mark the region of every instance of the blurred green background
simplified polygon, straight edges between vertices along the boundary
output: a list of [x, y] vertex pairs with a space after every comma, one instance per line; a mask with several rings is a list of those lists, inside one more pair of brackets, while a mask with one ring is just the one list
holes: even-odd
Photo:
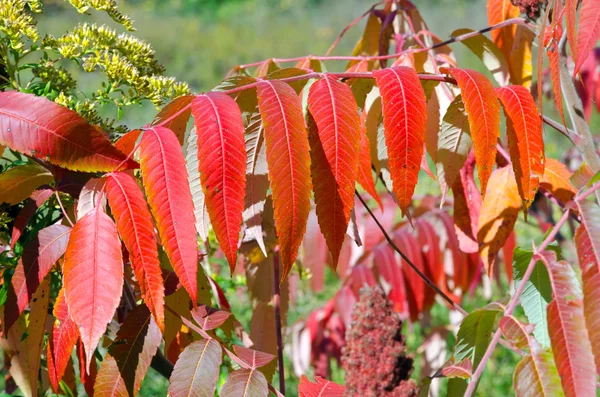
[[[375, 0], [126, 0], [119, 3], [120, 9], [135, 20], [136, 36], [153, 44], [160, 62], [166, 66], [166, 74], [189, 83], [194, 92], [206, 91], [217, 85], [232, 67], [273, 57], [294, 57], [312, 54], [319, 55], [323, 54], [345, 26], [369, 8]], [[466, 27], [477, 29], [487, 26], [485, 0], [420, 0], [416, 4], [433, 33], [444, 39], [455, 29]], [[72, 28], [76, 21], [104, 23], [118, 30], [123, 30], [101, 13], [93, 12], [88, 16], [81, 16], [71, 7], [60, 0], [46, 1], [46, 10], [39, 20], [40, 31], [60, 35]], [[478, 394], [488, 396], [501, 396], [512, 395], [512, 373], [518, 357], [499, 347], [484, 374]], [[334, 295], [341, 283], [329, 271], [325, 290], [317, 295], [311, 292], [307, 280], [300, 280], [297, 304], [290, 309], [288, 325], [306, 318], [311, 311], [322, 305]], [[233, 305], [234, 314], [248, 329], [251, 315], [245, 295], [236, 293], [240, 284], [227, 276], [222, 278], [226, 292]], [[150, 104], [126, 108], [123, 121], [130, 126], [140, 126], [152, 120], [157, 110]], [[167, 381], [152, 370], [143, 385], [141, 396], [166, 396]], [[484, 71], [483, 64], [460, 44], [454, 44], [453, 48], [462, 67], [468, 67]], [[349, 54], [360, 35], [365, 24], [361, 23], [349, 31], [333, 54]], [[405, 326], [409, 349], [414, 355], [424, 340], [427, 330], [417, 326]], [[566, 141], [556, 133], [546, 129], [549, 156], [557, 158], [561, 156]], [[95, 74], [75, 73], [81, 91], [88, 92], [96, 90], [100, 83]], [[449, 310], [437, 304], [432, 313], [431, 326], [449, 326]], [[286, 364], [287, 396], [297, 395], [297, 380], [289, 359]], [[530, 245], [530, 238], [537, 237], [537, 229], [527, 227], [519, 236], [520, 243]], [[420, 193], [440, 193], [430, 179], [418, 186]], [[483, 306], [488, 302], [480, 297], [465, 302], [465, 308], [469, 310]], [[494, 299], [499, 299], [509, 291], [505, 281], [501, 288], [494, 287]], [[327, 62], [328, 70], [341, 70], [345, 63]], [[343, 384], [343, 372], [337, 369], [332, 379]], [[548, 100], [545, 111], [554, 118], [559, 119]], [[448, 340], [450, 352], [454, 340], [451, 335]], [[421, 373], [417, 365], [416, 375]]]

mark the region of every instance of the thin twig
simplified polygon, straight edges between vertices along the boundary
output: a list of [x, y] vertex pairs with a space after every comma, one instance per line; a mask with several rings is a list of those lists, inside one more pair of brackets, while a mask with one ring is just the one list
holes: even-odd
[[[565, 210], [562, 216], [539, 247], [534, 247], [534, 252], [531, 260], [523, 277], [514, 293], [504, 314], [506, 316], [511, 315], [518, 303], [525, 286], [530, 277], [541, 254], [555, 238], [558, 233], [560, 228], [566, 223], [572, 208], [576, 203], [585, 199], [600, 188], [600, 182], [597, 182], [585, 191], [581, 190], [570, 203], [566, 205]], [[497, 329], [485, 353], [472, 376], [464, 397], [472, 396], [485, 367], [501, 337], [501, 330]]]
[[358, 198], [371, 217], [375, 222], [389, 244], [418, 275], [423, 281], [437, 293], [454, 309], [467, 317], [468, 312], [450, 298], [438, 287], [419, 269], [415, 265], [397, 246], [366, 203], [359, 193], [355, 189], [355, 194]]
[[277, 344], [277, 350], [279, 374], [279, 385], [280, 391], [283, 395], [285, 392], [285, 378], [284, 373], [283, 350], [283, 345], [281, 325], [280, 298], [280, 282], [279, 269], [280, 263], [278, 250], [275, 250], [274, 255], [273, 278], [273, 284], [274, 288], [273, 301], [275, 313], [276, 340]]
[[60, 198], [58, 191], [56, 191], [54, 192], [61, 210], [65, 218], [69, 223], [72, 226], [70, 227], [74, 227], [74, 223], [73, 223], [65, 210], [65, 209]]
[[325, 54], [325, 56], [329, 56], [329, 55], [337, 45], [347, 31], [359, 22], [366, 16], [370, 14], [376, 7], [384, 2], [385, 1], [381, 1], [373, 5], [365, 12], [359, 17], [357, 18], [345, 27], [341, 32], [336, 39], [329, 48]]

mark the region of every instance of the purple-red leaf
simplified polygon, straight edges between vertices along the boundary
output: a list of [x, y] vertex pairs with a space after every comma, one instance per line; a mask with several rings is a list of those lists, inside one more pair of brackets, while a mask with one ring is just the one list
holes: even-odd
[[154, 317], [160, 329], [164, 330], [164, 287], [155, 238], [154, 225], [143, 194], [136, 180], [127, 173], [119, 172], [111, 174], [106, 183], [106, 194], [121, 237], [129, 253], [135, 276], [138, 281], [143, 298]]
[[189, 294], [193, 302], [197, 303], [197, 287], [198, 251], [193, 201], [187, 179], [187, 174], [182, 149], [173, 132], [163, 127], [156, 127], [144, 132], [140, 146], [140, 161], [143, 181], [149, 204], [157, 224], [157, 228], [166, 253], [180, 281]]
[[227, 378], [225, 383], [222, 388], [220, 395], [224, 397], [267, 397], [269, 393], [266, 379], [262, 373], [256, 369], [241, 369], [230, 373]]
[[600, 3], [596, 0], [582, 0], [578, 25], [577, 45], [575, 53], [576, 55], [576, 62], [574, 71], [574, 75], [576, 75], [591, 51], [600, 38]]
[[114, 171], [118, 166], [122, 169], [136, 167], [136, 162], [129, 160], [123, 164], [127, 157], [112, 145], [105, 133], [90, 124], [74, 111], [61, 106], [45, 98], [29, 94], [11, 91], [0, 93], [0, 145], [4, 145], [15, 151], [39, 158], [51, 163], [74, 171], [99, 172]]
[[276, 357], [274, 355], [243, 347], [244, 346], [234, 345], [233, 348], [234, 351], [237, 356], [244, 361], [252, 368], [259, 368], [264, 366], [268, 364], [273, 361]]
[[358, 177], [360, 134], [360, 122], [357, 105], [349, 87], [327, 75], [312, 85], [308, 95], [308, 107], [316, 125], [316, 132], [312, 125], [309, 133], [311, 149], [311, 167], [318, 220], [333, 259], [333, 267], [336, 268], [354, 203], [354, 188]]
[[59, 292], [55, 302], [53, 311], [56, 321], [53, 326], [53, 330], [48, 342], [48, 369], [50, 381], [53, 391], [58, 393], [59, 389], [59, 384], [65, 373], [69, 361], [71, 357], [71, 353], [79, 337], [79, 333], [77, 325], [70, 317], [69, 310], [65, 298], [64, 287]]
[[97, 345], [120, 302], [123, 284], [123, 263], [121, 249], [121, 244], [116, 227], [112, 219], [105, 212], [95, 208], [76, 223], [71, 233], [65, 255], [65, 262], [63, 267], [65, 295], [71, 317], [78, 326], [86, 354], [86, 367], [88, 372]]
[[344, 386], [332, 382], [318, 376], [315, 377], [315, 383], [310, 382], [306, 376], [302, 375], [298, 387], [299, 397], [343, 397], [345, 394], [345, 390]]
[[493, 169], [497, 150], [497, 140], [500, 134], [500, 106], [498, 102], [491, 82], [482, 74], [473, 70], [452, 68], [450, 72], [457, 82], [461, 91], [463, 100], [468, 117], [475, 153], [478, 175], [481, 182], [481, 191], [485, 195], [487, 184]]
[[380, 70], [373, 73], [380, 91], [383, 102], [383, 115], [385, 142], [389, 160], [389, 167], [394, 191], [402, 212], [406, 213], [416, 186], [424, 149], [427, 121], [427, 110], [426, 98], [417, 73], [409, 67], [400, 66], [392, 68]]
[[192, 111], [198, 137], [198, 155], [202, 186], [205, 194], [205, 199], [211, 222], [217, 238], [230, 266], [232, 273], [235, 267], [240, 228], [244, 206], [246, 159], [244, 136], [244, 128], [239, 107], [233, 99], [221, 92], [210, 92], [205, 95], [199, 95], [192, 101]]
[[282, 82], [265, 80], [257, 87], [258, 103], [262, 117], [265, 134], [267, 160], [273, 199], [275, 224], [280, 247], [283, 267], [282, 274], [282, 280], [286, 277], [295, 261], [306, 227], [310, 207], [311, 185], [309, 143], [300, 99], [294, 90], [288, 85]]

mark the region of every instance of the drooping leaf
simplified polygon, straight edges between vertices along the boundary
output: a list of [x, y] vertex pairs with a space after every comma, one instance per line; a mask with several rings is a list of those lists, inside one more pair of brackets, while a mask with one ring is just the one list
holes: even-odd
[[514, 174], [511, 167], [505, 167], [495, 171], [491, 176], [487, 191], [482, 204], [479, 220], [479, 229], [477, 235], [480, 246], [480, 254], [487, 272], [491, 276], [493, 267], [497, 254], [504, 244], [508, 236], [513, 229], [516, 222], [521, 205], [521, 199], [519, 196], [518, 189]]
[[[534, 326], [533, 334], [538, 342], [545, 348], [550, 347], [550, 338], [548, 332], [547, 306], [552, 298], [552, 291], [548, 272], [543, 264], [539, 261], [534, 265], [534, 269], [530, 277], [526, 283], [520, 298], [521, 305], [530, 324]], [[533, 256], [532, 251], [523, 249], [516, 247], [513, 257], [513, 274], [516, 288], [519, 285]]]
[[208, 307], [205, 305], [201, 305], [191, 311], [192, 316], [194, 319], [200, 326], [204, 331], [215, 329], [219, 327], [231, 316], [231, 312], [216, 309]]
[[65, 252], [69, 238], [71, 228], [60, 224], [54, 224], [39, 231], [36, 237], [25, 246], [22, 256], [18, 263], [12, 278], [4, 311], [5, 329], [9, 329], [30, 302], [31, 298], [54, 265]]
[[515, 37], [510, 55], [508, 59], [511, 73], [511, 83], [514, 84], [521, 85], [528, 89], [531, 88], [533, 71], [532, 56], [532, 48], [535, 35], [528, 27], [519, 25], [516, 28]]
[[190, 104], [195, 97], [192, 95], [184, 95], [176, 98], [171, 101], [161, 109], [161, 110], [156, 116], [150, 125], [150, 127], [160, 125], [165, 128], [169, 129], [175, 133], [179, 141], [180, 145], [183, 145], [186, 128], [188, 122], [191, 114]]
[[396, 258], [396, 254], [390, 245], [386, 244], [375, 247], [373, 251], [373, 263], [386, 282], [390, 284], [390, 290], [387, 297], [392, 301], [394, 311], [408, 314], [407, 296], [405, 282], [402, 269]]
[[463, 361], [467, 358], [471, 360], [475, 368], [478, 366], [491, 340], [495, 322], [497, 317], [500, 312], [498, 308], [493, 306], [485, 308], [474, 310], [468, 316], [464, 318], [460, 326], [457, 336], [457, 340], [454, 353], [454, 357], [457, 362]]
[[572, 174], [564, 164], [555, 159], [547, 158], [544, 169], [544, 173], [540, 182], [540, 187], [548, 191], [565, 205], [572, 200], [576, 192], [570, 181]]
[[[406, 261], [402, 258], [402, 271], [405, 282], [409, 313], [413, 321], [417, 320], [419, 315], [428, 309], [425, 305], [427, 302], [427, 297], [430, 292], [429, 288], [414, 269], [410, 268]], [[411, 261], [421, 272], [425, 273], [426, 271], [421, 252], [421, 248], [415, 237], [409, 232], [408, 227], [404, 227], [395, 233], [394, 237], [394, 241], [398, 247], [402, 250]]]
[[544, 173], [545, 156], [542, 132], [542, 124], [535, 102], [528, 89], [521, 86], [510, 86], [496, 89], [496, 93], [504, 107], [507, 120], [507, 132], [510, 154], [519, 190], [525, 209], [529, 208], [537, 192], [540, 179]]
[[86, 368], [86, 351], [83, 344], [81, 339], [79, 339], [77, 344], [76, 353], [79, 363], [79, 379], [88, 395], [92, 395], [96, 381], [98, 370], [97, 362], [95, 358], [91, 360], [90, 367], [88, 371]]
[[262, 251], [263, 255], [267, 255], [263, 234], [264, 230], [263, 225], [263, 218], [269, 185], [267, 160], [264, 130], [260, 111], [253, 114], [247, 124], [245, 132], [246, 156], [246, 188], [244, 206], [244, 210], [242, 216], [245, 227], [245, 241], [249, 238], [255, 240]]
[[43, 205], [53, 193], [53, 190], [46, 188], [42, 188], [33, 192], [30, 197], [30, 200], [27, 200], [24, 206], [15, 219], [10, 242], [11, 248], [13, 248], [21, 236], [32, 217], [35, 215], [37, 209]]
[[106, 196], [102, 193], [106, 182], [106, 178], [91, 178], [82, 188], [77, 203], [76, 213], [77, 219], [80, 219], [93, 209], [97, 207], [104, 211], [106, 206]]
[[263, 374], [259, 371], [255, 369], [240, 369], [230, 373], [227, 378], [221, 390], [220, 395], [226, 397], [267, 397], [269, 394], [267, 382]]
[[311, 150], [311, 170], [315, 195], [316, 211], [321, 229], [326, 239], [328, 247], [333, 259], [333, 267], [336, 268], [354, 203], [354, 187], [358, 177], [360, 134], [360, 121], [355, 100], [348, 86], [327, 75], [312, 85], [308, 95], [308, 108], [314, 120], [309, 119], [309, 134]]
[[[461, 41], [466, 47], [482, 61], [485, 66], [492, 74], [497, 83], [501, 86], [507, 85], [510, 76], [509, 67], [506, 56], [502, 51], [493, 41], [482, 35], [477, 35]], [[474, 31], [471, 29], [462, 28], [451, 33], [451, 37], [455, 37], [473, 32]], [[507, 27], [510, 29], [514, 31], [514, 27]], [[509, 43], [513, 42], [511, 36]]]
[[[552, 83], [552, 89], [554, 96], [554, 101], [557, 108], [564, 126], [566, 124], [564, 116], [562, 92], [560, 79], [561, 79], [559, 62], [560, 54], [559, 45], [562, 35], [562, 23], [555, 27], [553, 22], [552, 25], [547, 27], [544, 39], [544, 44], [546, 46], [546, 52], [549, 60], [550, 72]], [[560, 4], [560, 2], [555, 2], [555, 4]]]
[[481, 184], [481, 191], [485, 196], [488, 180], [492, 172], [497, 150], [497, 140], [500, 134], [500, 106], [498, 102], [491, 83], [482, 73], [467, 69], [458, 69], [454, 68], [449, 70], [457, 82], [462, 94], [462, 99], [467, 113], [474, 147], [478, 173]]
[[383, 104], [384, 133], [389, 161], [390, 174], [395, 194], [403, 214], [406, 213], [416, 186], [424, 147], [427, 119], [427, 107], [425, 94], [415, 71], [407, 67], [397, 67], [373, 72], [381, 93]]
[[113, 315], [120, 301], [123, 284], [123, 263], [121, 251], [121, 244], [115, 224], [107, 214], [98, 209], [94, 209], [78, 221], [71, 232], [65, 255], [65, 259], [63, 268], [65, 295], [71, 317], [78, 326], [80, 335], [86, 352], [86, 367], [88, 372], [97, 345]]
[[222, 350], [220, 344], [213, 339], [196, 341], [192, 343], [182, 352], [177, 361], [170, 379], [169, 394], [174, 397], [189, 396], [213, 396], [219, 376], [221, 361], [222, 363]]
[[317, 217], [314, 211], [310, 211], [307, 226], [307, 230], [305, 234], [302, 246], [302, 265], [311, 272], [310, 284], [312, 291], [321, 291], [324, 285], [325, 271], [325, 267], [328, 257], [328, 251], [325, 239], [319, 228]]
[[311, 187], [309, 142], [300, 99], [294, 90], [287, 84], [277, 81], [265, 81], [257, 87], [258, 102], [265, 131], [266, 153], [269, 166], [269, 178], [273, 195], [274, 215], [276, 230], [281, 251], [282, 267], [282, 280], [286, 277], [295, 261], [306, 227], [310, 206]]
[[[509, 19], [518, 17], [520, 12], [518, 7], [513, 5], [510, 0], [488, 0], [487, 5], [487, 12], [488, 22], [490, 26], [495, 25]], [[508, 58], [513, 47], [516, 28], [515, 26], [507, 26], [502, 28], [492, 30], [491, 33], [492, 40], [502, 52], [508, 60]]]
[[564, 261], [556, 261], [556, 255], [552, 253], [541, 257], [549, 272], [553, 293], [553, 299], [548, 306], [548, 328], [553, 352], [561, 382], [566, 396], [593, 396], [596, 392], [596, 374], [592, 349], [585, 322], [583, 303], [583, 293], [577, 277], [570, 264]]
[[565, 10], [567, 34], [568, 43], [570, 48], [573, 59], [577, 61], [577, 45], [576, 36], [577, 32], [576, 30], [577, 12], [578, 0], [565, 0]]
[[139, 138], [142, 133], [142, 129], [135, 129], [137, 130], [132, 130], [128, 132], [122, 136], [115, 142], [115, 146], [118, 150], [127, 155], [130, 155], [135, 148]]
[[113, 214], [115, 218], [118, 231], [129, 253], [134, 273], [139, 284], [143, 299], [153, 315], [160, 329], [164, 330], [164, 287], [155, 239], [154, 228], [144, 195], [135, 179], [129, 174], [122, 172], [110, 174], [106, 183], [106, 194]]
[[441, 370], [441, 374], [445, 377], [450, 378], [457, 378], [468, 379], [471, 377], [473, 370], [473, 366], [471, 361], [469, 358], [465, 358], [465, 359], [457, 363], [452, 364], [445, 367]]
[[600, 3], [594, 0], [582, 0], [580, 12], [580, 17], [578, 22], [577, 45], [575, 53], [576, 55], [576, 59], [574, 71], [575, 76], [578, 72], [591, 51], [594, 47], [600, 38]]
[[68, 364], [71, 357], [71, 353], [79, 337], [79, 333], [77, 325], [71, 318], [65, 298], [64, 288], [61, 288], [56, 299], [53, 312], [57, 322], [54, 323], [52, 333], [48, 341], [48, 369], [50, 382], [55, 393], [59, 392], [59, 384], [65, 373]]
[[560, 380], [552, 354], [548, 349], [541, 349], [535, 340], [531, 340], [531, 354], [526, 356], [516, 365], [513, 380], [513, 385], [516, 397], [551, 396], [559, 397], [564, 396], [564, 394], [560, 384]]
[[189, 185], [193, 200], [194, 208], [194, 213], [196, 224], [196, 229], [202, 241], [206, 241], [208, 238], [208, 233], [210, 222], [206, 206], [204, 193], [201, 185], [197, 150], [197, 143], [198, 139], [195, 127], [193, 127], [186, 142], [185, 151], [185, 159]]
[[500, 319], [499, 326], [503, 334], [507, 339], [510, 342], [516, 347], [520, 349], [524, 349], [529, 348], [530, 337], [529, 335], [534, 327], [535, 326], [528, 325], [528, 326], [522, 323], [512, 316], [505, 316]]
[[436, 153], [436, 166], [438, 182], [442, 191], [442, 195], [445, 196], [448, 190], [457, 180], [459, 173], [471, 150], [473, 143], [471, 138], [467, 115], [463, 104], [461, 95], [458, 95], [452, 102], [448, 108], [439, 129]]
[[276, 63], [274, 59], [268, 59], [260, 64], [257, 68], [255, 72], [254, 77], [259, 78], [263, 78], [272, 73], [280, 69], [280, 66]]
[[234, 345], [233, 347], [235, 354], [253, 368], [259, 368], [269, 364], [276, 358], [276, 356], [266, 353], [251, 349], [246, 348], [238, 345]]
[[45, 168], [34, 163], [16, 166], [0, 174], [0, 199], [3, 203], [7, 203], [11, 205], [15, 205], [24, 200], [32, 194], [34, 190], [40, 186], [51, 182], [54, 178], [50, 172]]
[[106, 355], [101, 365], [94, 384], [94, 396], [99, 397], [129, 397], [130, 395], [121, 376], [115, 359], [111, 355]]
[[185, 162], [181, 148], [172, 131], [162, 127], [156, 127], [145, 131], [140, 144], [140, 158], [141, 172], [148, 201], [157, 225], [159, 235], [170, 262], [182, 284], [188, 292], [193, 302], [197, 302], [197, 282], [198, 252], [194, 214], [194, 208], [185, 168]]
[[315, 377], [315, 382], [310, 382], [306, 376], [302, 374], [298, 387], [299, 397], [343, 397], [345, 392], [344, 386], [337, 384], [318, 376]]
[[[382, 27], [382, 23], [379, 17], [374, 12], [370, 12], [368, 17], [363, 34], [352, 51], [352, 55], [356, 56], [361, 55], [377, 55], [379, 51], [379, 43]], [[351, 61], [349, 66], [357, 62], [359, 61]]]
[[202, 186], [205, 194], [206, 203], [215, 234], [228, 261], [232, 272], [235, 268], [240, 228], [244, 206], [246, 155], [244, 140], [244, 129], [238, 105], [226, 93], [212, 92], [204, 95], [197, 96], [192, 103], [192, 111], [198, 136], [198, 155]]
[[600, 281], [600, 233], [598, 229], [600, 226], [600, 208], [594, 203], [587, 201], [582, 201], [578, 203], [578, 209], [581, 216], [582, 222], [575, 234], [575, 243], [576, 243], [583, 286], [584, 309], [585, 319], [596, 364], [596, 370], [600, 373], [600, 327], [598, 323], [600, 316], [599, 312], [600, 308], [598, 304], [600, 295], [600, 290], [597, 285]]
[[0, 92], [0, 144], [18, 152], [38, 158], [73, 171], [106, 172], [115, 170], [119, 165], [121, 169], [136, 167], [136, 162], [129, 160], [122, 164], [127, 157], [113, 146], [105, 134], [91, 125], [74, 111], [61, 106], [43, 97], [12, 91]]
[[141, 305], [135, 307], [129, 314], [117, 334], [117, 338], [109, 348], [108, 353], [115, 358], [120, 376], [123, 380], [129, 395], [133, 396], [137, 394], [140, 389], [143, 380], [150, 366], [152, 358], [156, 353], [159, 346], [162, 341], [162, 336], [159, 328], [145, 305]]
[[477, 239], [477, 235], [482, 202], [481, 196], [477, 188], [474, 178], [474, 156], [471, 154], [468, 161], [459, 172], [460, 176], [454, 183], [452, 187], [454, 198], [454, 211], [453, 215], [454, 221], [454, 226], [459, 245], [460, 250], [466, 253], [471, 253], [478, 252], [479, 246]]
[[366, 130], [366, 119], [367, 113], [363, 111], [361, 115], [361, 126], [360, 147], [359, 152], [360, 158], [360, 162], [358, 174], [358, 182], [377, 202], [380, 208], [384, 207], [376, 191], [375, 184], [373, 179], [370, 145]]

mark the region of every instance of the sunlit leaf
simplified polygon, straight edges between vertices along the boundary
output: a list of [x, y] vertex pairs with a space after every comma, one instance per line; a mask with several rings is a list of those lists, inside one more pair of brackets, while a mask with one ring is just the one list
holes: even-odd
[[53, 313], [56, 320], [53, 326], [52, 334], [48, 337], [48, 370], [50, 381], [52, 388], [55, 392], [59, 392], [59, 384], [65, 374], [71, 355], [73, 349], [79, 337], [79, 333], [77, 325], [71, 318], [69, 312], [64, 293], [64, 288], [61, 288], [55, 300]]
[[192, 103], [192, 111], [198, 136], [198, 155], [202, 186], [204, 191], [206, 204], [214, 231], [222, 249], [229, 263], [231, 272], [235, 268], [239, 236], [244, 206], [244, 197], [246, 182], [245, 174], [246, 170], [246, 155], [244, 139], [244, 128], [238, 105], [226, 94], [214, 92], [203, 95], [197, 96]]
[[600, 3], [595, 0], [581, 0], [580, 17], [578, 22], [577, 37], [577, 45], [575, 53], [576, 55], [576, 59], [574, 71], [574, 75], [576, 75], [586, 59], [600, 38]]
[[94, 396], [103, 397], [129, 397], [129, 394], [122, 378], [119, 372], [119, 369], [115, 360], [112, 356], [106, 355], [101, 365], [94, 384]]
[[91, 178], [82, 188], [77, 203], [76, 211], [77, 219], [80, 219], [93, 209], [97, 207], [105, 211], [106, 203], [106, 196], [102, 194], [106, 180], [106, 178]]
[[302, 374], [298, 388], [299, 397], [343, 397], [345, 394], [344, 386], [337, 384], [318, 376], [315, 377], [315, 382], [310, 382], [306, 376]]
[[540, 181], [540, 187], [548, 191], [565, 205], [572, 200], [576, 192], [570, 181], [572, 174], [564, 164], [555, 159], [547, 158], [544, 170], [544, 173]]
[[134, 168], [137, 164], [129, 159], [126, 163], [126, 156], [112, 145], [105, 133], [98, 130], [74, 111], [61, 106], [43, 97], [12, 91], [0, 92], [0, 144], [8, 147], [13, 150], [32, 156], [74, 171], [100, 172], [114, 171], [117, 167], [124, 168]]
[[188, 122], [191, 114], [190, 102], [194, 99], [194, 95], [184, 95], [174, 99], [164, 106], [160, 112], [156, 116], [150, 125], [150, 127], [160, 125], [174, 132], [179, 141], [180, 145], [183, 145], [186, 128]]
[[53, 175], [45, 168], [34, 163], [16, 166], [0, 174], [0, 199], [2, 203], [7, 203], [11, 205], [15, 205], [24, 200], [32, 194], [35, 189], [42, 185], [47, 184], [54, 180]]
[[123, 263], [121, 251], [121, 244], [116, 227], [112, 219], [105, 213], [98, 209], [94, 209], [78, 221], [71, 232], [66, 252], [63, 270], [66, 301], [68, 305], [70, 315], [79, 328], [80, 336], [86, 351], [86, 367], [88, 371], [97, 345], [113, 315], [120, 301], [123, 284]]

